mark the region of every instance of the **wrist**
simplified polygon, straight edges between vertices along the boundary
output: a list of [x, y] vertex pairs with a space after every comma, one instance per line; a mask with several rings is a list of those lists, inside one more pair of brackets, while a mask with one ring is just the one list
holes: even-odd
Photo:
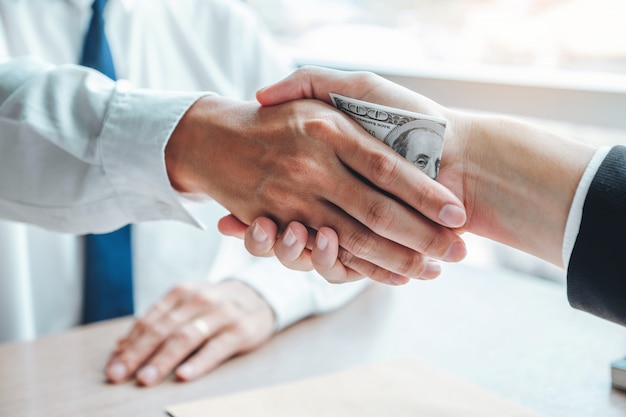
[[577, 186], [587, 165], [593, 154], [594, 148], [579, 141], [564, 138], [542, 129], [509, 118], [490, 116], [470, 116], [469, 147], [472, 151], [466, 153], [468, 164], [468, 189], [473, 190], [473, 207], [478, 215], [474, 232], [540, 257], [557, 265], [562, 266], [562, 247], [567, 219]]
[[208, 162], [208, 158], [202, 153], [207, 151], [212, 136], [208, 128], [211, 124], [206, 122], [212, 120], [211, 111], [215, 109], [218, 96], [211, 94], [200, 98], [190, 106], [182, 117], [173, 131], [165, 148], [165, 162], [168, 177], [173, 188], [180, 193], [210, 195], [202, 178], [201, 171], [207, 167], [203, 166], [203, 162]]

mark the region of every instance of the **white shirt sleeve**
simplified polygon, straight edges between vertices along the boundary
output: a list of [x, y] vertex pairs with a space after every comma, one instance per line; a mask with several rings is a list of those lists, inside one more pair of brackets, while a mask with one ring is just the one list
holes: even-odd
[[273, 309], [276, 320], [276, 330], [279, 331], [302, 319], [311, 315], [327, 313], [341, 307], [355, 297], [372, 282], [368, 279], [342, 284], [331, 284], [315, 272], [305, 272], [289, 270], [273, 258], [266, 258], [254, 263], [245, 270], [237, 272], [235, 278], [246, 283], [256, 290], [268, 303]]
[[582, 218], [584, 204], [590, 185], [598, 170], [611, 148], [607, 146], [598, 149], [589, 163], [580, 181], [574, 196], [568, 217], [563, 242], [562, 255], [564, 268], [567, 269], [569, 264], [570, 259], [579, 231]]
[[97, 72], [74, 65], [54, 66], [33, 58], [19, 58], [0, 64], [0, 217], [34, 224], [53, 230], [76, 233], [109, 231], [128, 223], [160, 219], [178, 220], [198, 225], [181, 203], [181, 197], [171, 186], [165, 169], [164, 152], [166, 143], [181, 117], [196, 100], [207, 93], [182, 93], [135, 89], [125, 81], [114, 82]]

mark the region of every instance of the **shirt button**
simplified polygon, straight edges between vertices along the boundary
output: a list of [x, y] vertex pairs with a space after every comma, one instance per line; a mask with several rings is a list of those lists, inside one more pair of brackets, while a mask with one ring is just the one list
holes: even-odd
[[160, 214], [166, 217], [170, 217], [172, 214], [173, 210], [171, 206], [167, 203], [162, 201], [157, 201], [156, 205], [158, 210]]

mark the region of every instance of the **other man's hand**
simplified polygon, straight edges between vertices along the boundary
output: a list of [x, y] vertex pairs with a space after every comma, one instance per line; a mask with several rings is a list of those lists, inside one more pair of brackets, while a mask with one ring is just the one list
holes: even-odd
[[250, 351], [260, 346], [272, 336], [275, 326], [275, 319], [272, 310], [265, 300], [246, 284], [236, 280], [229, 280], [217, 284], [199, 283], [182, 284], [176, 287], [152, 307], [145, 316], [137, 320], [127, 336], [120, 339], [106, 366], [106, 378], [113, 383], [122, 383], [134, 377], [139, 385], [154, 386], [173, 371], [178, 379], [185, 381], [193, 380], [206, 374], [234, 355]]

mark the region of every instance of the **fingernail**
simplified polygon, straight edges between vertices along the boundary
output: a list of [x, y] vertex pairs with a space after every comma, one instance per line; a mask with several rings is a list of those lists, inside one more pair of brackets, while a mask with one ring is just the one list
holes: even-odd
[[391, 275], [390, 280], [393, 285], [402, 285], [406, 284], [409, 280], [409, 278], [405, 276], [396, 274], [395, 273]]
[[144, 367], [138, 372], [137, 377], [138, 381], [146, 385], [150, 385], [156, 382], [158, 377], [158, 373], [157, 368], [153, 365], [149, 365]]
[[467, 252], [465, 244], [457, 241], [452, 244], [447, 251], [443, 258], [445, 261], [452, 262], [457, 262], [462, 260], [466, 256]]
[[186, 363], [177, 368], [176, 373], [179, 378], [186, 379], [190, 379], [194, 377], [195, 373], [195, 368], [193, 365]]
[[283, 238], [283, 243], [288, 247], [292, 247], [295, 243], [297, 239], [294, 233], [289, 229], [288, 228]]
[[466, 221], [466, 214], [464, 209], [458, 206], [450, 204], [446, 204], [441, 210], [439, 214], [439, 218], [444, 225], [450, 227], [460, 227], [464, 225]]
[[127, 374], [127, 370], [126, 366], [122, 363], [118, 361], [114, 361], [110, 363], [107, 369], [107, 375], [110, 380], [114, 382], [122, 381], [126, 378]]
[[255, 222], [253, 229], [252, 234], [253, 239], [258, 242], [264, 242], [268, 237], [267, 233], [261, 228], [259, 224]]
[[328, 245], [329, 241], [327, 237], [324, 235], [320, 233], [318, 233], [316, 241], [316, 245], [318, 249], [322, 251], [326, 249]]
[[429, 261], [426, 265], [424, 270], [421, 276], [422, 279], [431, 279], [435, 278], [440, 275], [440, 274], [442, 270], [441, 266], [438, 262], [434, 261]]

